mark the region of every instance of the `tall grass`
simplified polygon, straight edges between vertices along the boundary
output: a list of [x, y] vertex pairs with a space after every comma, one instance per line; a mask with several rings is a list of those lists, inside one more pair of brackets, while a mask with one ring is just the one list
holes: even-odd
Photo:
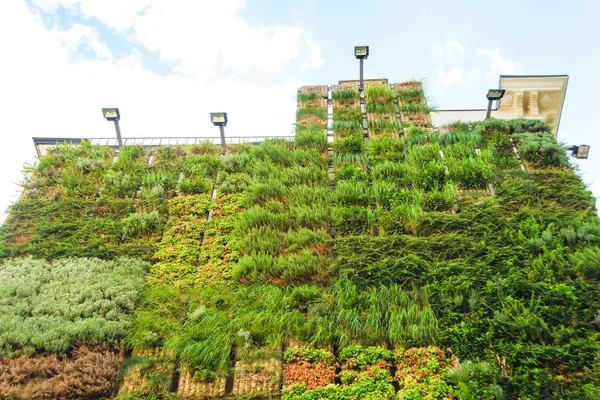
[[410, 103], [404, 103], [400, 106], [400, 110], [401, 112], [412, 113], [423, 113], [428, 114], [433, 110], [425, 103], [418, 103], [412, 102]]
[[375, 102], [380, 104], [384, 104], [392, 102], [395, 96], [394, 90], [387, 85], [378, 85], [374, 86], [369, 86], [366, 91], [366, 94], [368, 102]]
[[402, 102], [405, 102], [416, 99], [421, 99], [425, 97], [424, 91], [422, 87], [418, 87], [411, 89], [402, 91], [398, 91], [398, 96]]
[[305, 116], [314, 116], [326, 121], [328, 116], [327, 114], [327, 110], [326, 109], [318, 108], [306, 107], [308, 108], [303, 108], [297, 111], [296, 116], [297, 121], [301, 121]]
[[297, 95], [297, 99], [302, 102], [304, 102], [314, 100], [318, 100], [322, 98], [323, 98], [321, 94], [322, 93], [314, 92], [310, 92], [308, 93], [298, 93]]
[[332, 99], [335, 100], [358, 99], [360, 98], [359, 92], [354, 90], [337, 90], [332, 92]]
[[337, 183], [335, 191], [335, 199], [337, 204], [340, 205], [350, 206], [352, 205], [367, 206], [371, 204], [372, 200], [371, 188], [363, 182], [347, 181], [340, 180]]
[[398, 285], [382, 286], [370, 288], [360, 288], [348, 279], [341, 276], [335, 283], [334, 290], [336, 305], [336, 318], [338, 322], [340, 331], [340, 345], [346, 346], [356, 342], [366, 345], [380, 345], [385, 342], [391, 349], [397, 346], [409, 346], [428, 345], [436, 342], [438, 331], [438, 324], [436, 316], [428, 303], [428, 292], [417, 293], [413, 291], [406, 292]]

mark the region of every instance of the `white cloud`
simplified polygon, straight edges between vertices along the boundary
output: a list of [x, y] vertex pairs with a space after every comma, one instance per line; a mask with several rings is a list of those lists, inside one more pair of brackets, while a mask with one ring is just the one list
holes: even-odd
[[112, 53], [108, 47], [99, 41], [96, 29], [86, 25], [77, 24], [68, 30], [64, 31], [53, 29], [53, 33], [55, 38], [62, 46], [66, 50], [72, 55], [76, 55], [81, 50], [81, 46], [85, 46], [89, 49], [99, 58], [109, 59], [112, 57]]
[[463, 69], [459, 68], [460, 67], [455, 66], [446, 73], [444, 66], [440, 66], [436, 75], [437, 80], [443, 87], [447, 87], [452, 85], [457, 82], [462, 80], [464, 73]]
[[484, 55], [488, 57], [490, 61], [490, 68], [487, 76], [496, 76], [500, 74], [521, 74], [523, 69], [522, 66], [519, 62], [510, 60], [504, 58], [499, 54], [497, 50], [485, 49], [477, 49], [477, 53], [480, 55]]
[[451, 57], [453, 53], [458, 52], [462, 53], [464, 50], [464, 46], [459, 42], [455, 40], [451, 39], [447, 39], [445, 45], [435, 44], [431, 46], [431, 53], [436, 56], [443, 57], [445, 54], [447, 58]]
[[453, 56], [452, 55], [452, 54], [456, 49], [459, 53], [464, 51], [464, 47], [460, 42], [450, 39], [447, 40], [446, 51], [447, 57]]
[[261, 27], [251, 27], [238, 13], [244, 7], [245, 2], [234, 0], [221, 0], [217, 2], [200, 1], [196, 2], [174, 2], [170, 0], [152, 0], [144, 14], [140, 16], [132, 30], [132, 40], [139, 42], [150, 50], [159, 52], [162, 59], [178, 64], [177, 71], [184, 74], [205, 74], [219, 66], [220, 61], [224, 69], [230, 69], [236, 73], [243, 73], [252, 68], [256, 68], [269, 72], [278, 72], [284, 64], [299, 56], [299, 44], [304, 30], [299, 26], [286, 26], [276, 25]]
[[306, 43], [310, 50], [310, 55], [309, 59], [302, 64], [302, 70], [305, 70], [309, 68], [318, 68], [325, 64], [325, 60], [322, 55], [322, 50], [320, 44], [311, 39], [306, 39]]
[[66, 7], [87, 18], [95, 18], [105, 24], [109, 27], [119, 31], [126, 31], [133, 25], [143, 11], [148, 7], [152, 0], [49, 0], [31, 0], [32, 4], [47, 13], [53, 13], [61, 6]]
[[[214, 74], [215, 60], [203, 60], [221, 54], [223, 65], [231, 65], [235, 71], [242, 72], [251, 67], [274, 71], [297, 54], [295, 46], [300, 40], [301, 30], [297, 27], [274, 26], [261, 28], [251, 27], [234, 13], [221, 9], [230, 20], [228, 24], [239, 23], [234, 36], [222, 38], [208, 31], [197, 37], [199, 30], [184, 27], [165, 33], [176, 21], [176, 12], [161, 22], [158, 15], [149, 14], [138, 31], [149, 34], [142, 40], [163, 51], [173, 60], [179, 60], [181, 68], [192, 70], [194, 66], [211, 67], [212, 79], [208, 80], [205, 76], [172, 74], [163, 77], [144, 68], [140, 53], [135, 51], [124, 57], [117, 57], [101, 43], [95, 30], [79, 25], [65, 32], [46, 28], [42, 19], [23, 2], [12, 1], [5, 4], [0, 17], [0, 36], [20, 39], [0, 41], [0, 53], [8, 56], [0, 66], [0, 109], [3, 113], [3, 155], [0, 159], [0, 169], [3, 173], [0, 179], [0, 212], [15, 198], [14, 194], [18, 187], [12, 183], [20, 181], [22, 164], [35, 158], [32, 136], [61, 137], [114, 137], [114, 128], [101, 117], [100, 107], [117, 106], [122, 112], [121, 126], [124, 137], [149, 136], [217, 136], [218, 132], [209, 122], [209, 111], [227, 110], [230, 120], [226, 133], [230, 136], [289, 135], [294, 121], [296, 88], [305, 83], [283, 77], [275, 85], [246, 81], [240, 74]], [[72, 57], [74, 47], [87, 46], [97, 55], [96, 59]], [[190, 12], [192, 16], [177, 23], [200, 25], [197, 13]], [[239, 52], [244, 45], [247, 61], [230, 52]], [[157, 23], [154, 34], [150, 28], [152, 23]], [[204, 54], [204, 43], [211, 52]], [[180, 38], [190, 49], [177, 42]], [[161, 33], [170, 40], [161, 41]]]
[[431, 45], [431, 53], [436, 56], [443, 56], [445, 53], [445, 49], [443, 46], [435, 44], [437, 45]]
[[271, 73], [280, 71], [282, 67], [300, 54], [299, 45], [304, 32], [302, 27], [297, 25], [290, 26], [274, 25], [257, 27], [251, 26], [238, 14], [246, 5], [246, 0], [190, 1], [154, 0], [33, 0], [33, 4], [46, 12], [53, 12], [61, 5], [75, 10], [88, 18], [92, 17], [117, 30], [130, 32], [129, 40], [142, 44], [149, 50], [158, 52], [162, 60], [176, 65], [176, 71], [182, 74], [208, 77], [217, 68], [221, 66], [236, 73], [244, 73], [253, 67]]

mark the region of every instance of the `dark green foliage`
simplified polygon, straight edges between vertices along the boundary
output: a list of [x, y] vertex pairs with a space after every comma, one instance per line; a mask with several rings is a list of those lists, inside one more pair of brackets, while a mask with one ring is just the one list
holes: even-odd
[[517, 118], [507, 121], [510, 129], [510, 134], [527, 133], [538, 133], [550, 132], [551, 128], [545, 121], [534, 119]]
[[[157, 217], [163, 222], [167, 211], [163, 200], [133, 202], [126, 200], [66, 200], [55, 202], [40, 200], [26, 200], [17, 203], [11, 207], [9, 216], [0, 229], [0, 258], [17, 257], [28, 255], [43, 259], [52, 259], [68, 257], [96, 257], [106, 259], [112, 259], [121, 256], [135, 257], [150, 260], [155, 250], [156, 243], [160, 240], [162, 222], [158, 222]], [[146, 215], [154, 210], [158, 211], [150, 217], [151, 223], [140, 231], [133, 227], [133, 221], [122, 217], [132, 214]], [[129, 229], [134, 235], [123, 236]]]
[[333, 220], [337, 228], [339, 234], [346, 235], [350, 235], [367, 233], [372, 228], [374, 216], [371, 210], [355, 206], [349, 207], [336, 207], [333, 211]]

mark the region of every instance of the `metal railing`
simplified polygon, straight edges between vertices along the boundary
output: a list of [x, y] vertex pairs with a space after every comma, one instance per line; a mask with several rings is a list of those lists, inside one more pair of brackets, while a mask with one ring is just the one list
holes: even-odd
[[[161, 146], [184, 145], [190, 145], [206, 143], [220, 144], [220, 136], [212, 137], [145, 137], [123, 138], [123, 145], [141, 145], [150, 147]], [[45, 138], [33, 137], [34, 146], [43, 145], [53, 145], [66, 143], [71, 144], [80, 144], [83, 140], [87, 140], [93, 145], [103, 145], [118, 148], [118, 142], [116, 138]], [[271, 139], [294, 140], [294, 136], [287, 135], [283, 136], [234, 136], [226, 137], [226, 144], [257, 143]]]

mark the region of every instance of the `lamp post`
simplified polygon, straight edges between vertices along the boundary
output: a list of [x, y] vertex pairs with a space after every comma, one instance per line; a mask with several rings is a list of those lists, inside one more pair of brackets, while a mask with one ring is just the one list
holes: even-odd
[[227, 124], [228, 121], [226, 112], [210, 112], [211, 121], [215, 126], [219, 126], [220, 132], [222, 151], [224, 155], [225, 153], [226, 144], [225, 137], [224, 128]]
[[491, 115], [491, 111], [492, 103], [495, 100], [499, 100], [503, 97], [505, 93], [505, 89], [491, 89], [488, 91], [487, 98], [489, 102], [488, 101], [488, 106], [487, 110], [486, 117], [485, 119], [489, 119]]
[[573, 146], [568, 149], [572, 151], [572, 156], [578, 159], [587, 159], [589, 154], [590, 146], [588, 145], [581, 145], [577, 146]]
[[123, 148], [123, 144], [120, 129], [119, 123], [120, 117], [119, 108], [102, 108], [104, 118], [108, 121], [113, 121], [115, 127], [119, 148], [121, 149]]
[[360, 74], [359, 87], [362, 88], [363, 86], [363, 64], [364, 60], [368, 58], [369, 52], [369, 46], [355, 46], [354, 49], [354, 54], [357, 59], [359, 59], [360, 69]]

